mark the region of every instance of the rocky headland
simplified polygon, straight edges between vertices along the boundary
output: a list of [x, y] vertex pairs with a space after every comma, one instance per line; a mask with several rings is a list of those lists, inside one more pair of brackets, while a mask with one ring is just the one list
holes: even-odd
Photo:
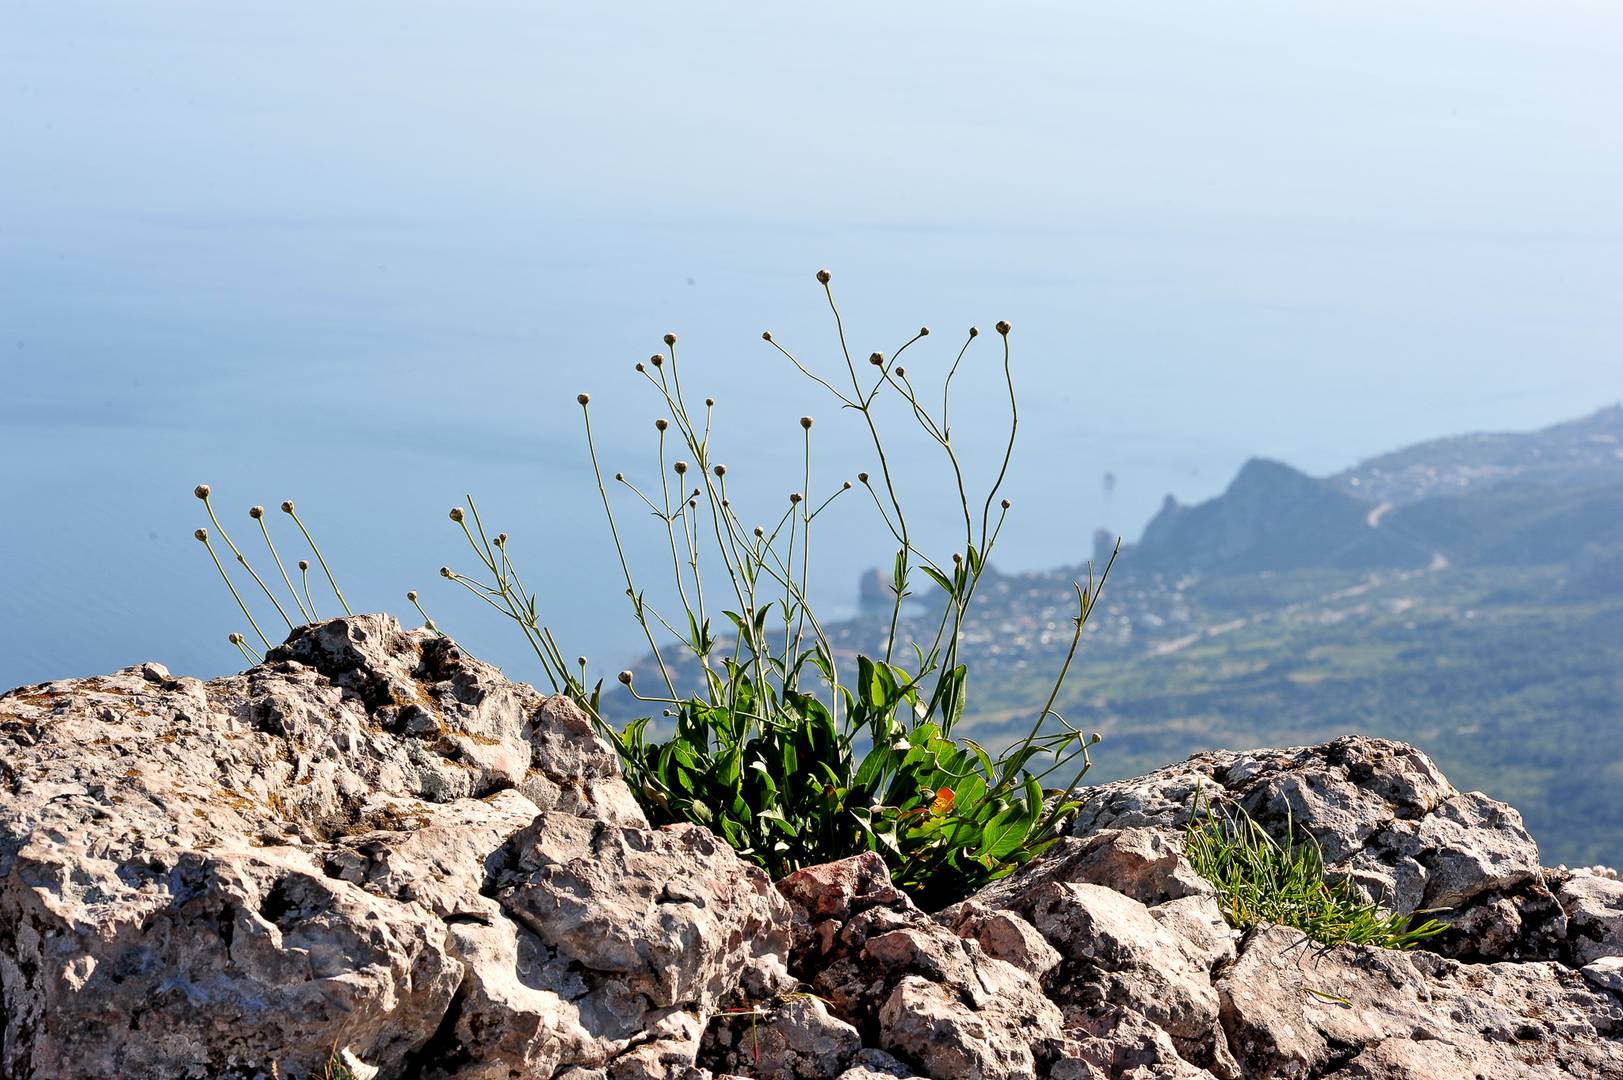
[[[1055, 1078], [1363, 1078], [1369, 1080], [1623, 1076], [1623, 883], [1607, 873], [1546, 868], [1513, 807], [1453, 787], [1424, 754], [1400, 743], [1350, 737], [1316, 747], [1202, 755], [1144, 777], [1091, 788], [1070, 836], [1021, 872], [942, 912], [922, 912], [892, 885], [877, 855], [811, 868], [774, 883], [702, 828], [651, 828], [621, 780], [614, 755], [575, 706], [511, 681], [444, 638], [372, 614], [303, 626], [253, 670], [203, 683], [149, 663], [97, 677], [23, 687], [0, 698], [0, 1077], [28, 1080], [320, 1077], [335, 1058], [356, 1077], [463, 1080], [779, 1077], [812, 1080]], [[1293, 823], [1317, 839], [1331, 868], [1404, 912], [1440, 909], [1452, 929], [1419, 952], [1316, 946], [1290, 929], [1231, 930], [1212, 889], [1182, 858], [1182, 834], [1197, 789], [1232, 799], [1277, 832]]]

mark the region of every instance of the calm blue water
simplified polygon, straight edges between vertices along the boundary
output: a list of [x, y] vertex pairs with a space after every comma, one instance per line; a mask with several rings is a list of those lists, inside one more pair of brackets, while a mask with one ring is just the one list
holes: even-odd
[[[1013, 319], [1023, 422], [1010, 493], [1018, 506], [997, 561], [1013, 568], [1080, 562], [1098, 524], [1134, 536], [1167, 491], [1189, 501], [1215, 494], [1249, 454], [1273, 455], [1319, 473], [1420, 438], [1472, 429], [1540, 427], [1623, 397], [1623, 135], [1623, 16], [1613, 5], [1460, 4], [1312, 9], [1282, 3], [1221, 12], [1193, 2], [1138, 12], [1015, 6], [829, 4], [790, 14], [716, 3], [608, 11], [581, 5], [478, 4], [405, 12], [397, 5], [5, 5], [0, 32], [0, 685], [84, 673], [151, 658], [202, 676], [234, 666], [226, 633], [245, 628], [190, 533], [202, 520], [191, 486], [209, 481], [242, 543], [248, 505], [297, 498], [357, 608], [402, 610], [407, 587], [476, 651], [528, 672], [513, 639], [435, 575], [439, 564], [467, 565], [445, 511], [471, 489], [538, 583], [566, 648], [611, 671], [637, 649], [583, 455], [576, 392], [591, 391], [607, 469], [648, 474], [655, 403], [630, 370], [676, 330], [691, 392], [718, 397], [718, 446], [741, 496], [764, 519], [796, 482], [800, 414], [819, 416], [817, 475], [830, 484], [872, 465], [857, 430], [758, 339], [766, 326], [825, 370], [838, 361], [813, 270], [831, 266], [859, 352], [893, 348], [921, 323], [936, 331], [908, 368], [918, 378], [943, 371], [965, 326]], [[877, 521], [853, 498], [816, 543], [819, 590], [830, 612], [853, 605], [857, 571], [889, 558]], [[963, 374], [956, 424], [991, 454], [1003, 409], [990, 333]], [[916, 437], [896, 450], [921, 492], [917, 521], [939, 531], [953, 510]], [[633, 561], [657, 572], [660, 537], [631, 523]]]

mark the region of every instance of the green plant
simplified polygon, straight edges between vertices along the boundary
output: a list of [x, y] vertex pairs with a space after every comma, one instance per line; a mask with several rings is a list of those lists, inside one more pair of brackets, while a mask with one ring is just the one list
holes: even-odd
[[[1024, 737], [996, 755], [954, 731], [965, 710], [969, 671], [959, 654], [964, 621], [1012, 504], [1000, 493], [1011, 463], [1019, 419], [1006, 321], [997, 323], [1010, 420], [983, 497], [974, 499], [950, 422], [953, 381], [979, 331], [972, 326], [941, 382], [939, 414], [926, 407], [899, 359], [930, 333], [923, 327], [890, 356], [872, 352], [865, 379], [853, 358], [826, 270], [817, 275], [832, 314], [849, 390], [819, 375], [767, 332], [762, 339], [859, 420], [877, 458], [878, 480], [864, 472], [813, 499], [813, 417], [799, 419], [802, 469], [773, 526], [746, 526], [728, 493], [729, 472], [712, 447], [713, 398], [692, 409], [682, 383], [674, 333], [663, 336], [667, 351], [635, 365], [667, 414], [654, 421], [658, 482], [640, 486], [619, 471], [612, 481], [658, 521], [669, 557], [674, 619], [663, 614], [634, 576], [594, 439], [589, 394], [579, 394], [586, 446], [632, 612], [650, 651], [660, 686], [643, 695], [629, 670], [618, 676], [634, 700], [656, 708], [618, 728], [603, 718], [602, 681], [591, 682], [585, 657], [569, 663], [512, 559], [508, 534], [488, 532], [473, 497], [450, 512], [481, 568], [472, 576], [444, 566], [439, 572], [515, 623], [537, 658], [546, 686], [579, 702], [620, 755], [628, 783], [655, 824], [691, 822], [708, 827], [773, 875], [867, 851], [882, 852], [896, 882], [926, 906], [944, 905], [1017, 868], [1051, 845], [1077, 804], [1065, 797], [1085, 776], [1098, 736], [1074, 728], [1054, 707], [1115, 554], [1096, 578], [1074, 584], [1077, 604], [1069, 647], [1049, 695]], [[860, 484], [895, 544], [890, 585], [893, 597], [882, 655], [840, 656], [809, 603], [813, 526], [837, 499]], [[882, 397], [897, 400], [944, 459], [954, 490], [963, 543], [949, 558], [933, 558], [917, 545], [874, 406]], [[941, 608], [928, 645], [905, 638], [902, 609], [920, 579]], [[301, 599], [255, 506], [250, 512], [302, 617], [316, 618], [305, 559]], [[219, 525], [205, 484], [196, 489], [216, 531], [291, 629], [292, 618]], [[196, 531], [256, 636], [271, 647], [202, 528]], [[347, 614], [342, 592], [290, 501], [281, 506], [297, 526]], [[240, 633], [230, 639], [250, 663], [259, 659]], [[1056, 792], [1042, 786], [1055, 773], [1067, 780]], [[412, 591], [406, 597], [438, 634]]]
[[[773, 527], [746, 525], [729, 495], [729, 471], [713, 447], [714, 399], [690, 407], [673, 334], [663, 336], [667, 351], [635, 365], [667, 415], [655, 420], [657, 480], [640, 486], [620, 471], [612, 481], [656, 519], [666, 542], [677, 617], [668, 619], [638, 584], [628, 559], [594, 435], [589, 394], [578, 395], [590, 459], [634, 619], [648, 644], [659, 687], [644, 695], [629, 670], [618, 677], [637, 701], [658, 710], [617, 729], [602, 719], [601, 681], [588, 687], [586, 658], [568, 663], [512, 561], [507, 534], [487, 532], [474, 500], [451, 511], [482, 569], [473, 577], [444, 566], [440, 572], [519, 625], [551, 686], [583, 705], [620, 752], [629, 784], [655, 823], [691, 822], [707, 826], [772, 875], [870, 850], [883, 853], [898, 884], [927, 906], [948, 903], [1015, 869], [1050, 845], [1077, 804], [1063, 798], [1085, 775], [1098, 734], [1083, 734], [1054, 712], [1053, 705], [1110, 566], [1080, 585], [1069, 650], [1050, 694], [1025, 737], [996, 756], [953, 731], [965, 707], [969, 670], [959, 657], [960, 629], [1011, 505], [999, 497], [1019, 426], [1006, 321], [997, 324], [1010, 412], [1007, 438], [984, 498], [973, 501], [950, 423], [952, 381], [979, 332], [972, 327], [942, 382], [940, 414], [927, 409], [899, 359], [930, 332], [923, 327], [890, 356], [872, 352], [866, 380], [854, 361], [825, 270], [817, 275], [833, 315], [849, 390], [817, 374], [766, 331], [762, 339], [860, 420], [877, 457], [878, 479], [857, 475], [895, 544], [891, 580], [893, 602], [882, 656], [840, 657], [808, 602], [813, 524], [853, 484], [847, 481], [815, 499], [812, 480], [813, 417], [800, 418], [803, 467]], [[894, 395], [944, 457], [955, 490], [964, 543], [949, 559], [932, 558], [916, 545], [874, 407], [881, 395]], [[940, 613], [930, 644], [903, 641], [902, 609], [918, 572], [939, 593]], [[1043, 780], [1074, 766], [1058, 797], [1044, 791]], [[661, 636], [680, 642], [687, 657], [659, 648]], [[706, 587], [705, 569], [725, 576], [720, 590]], [[692, 662], [691, 684], [678, 670]]]
[[1413, 917], [1390, 913], [1360, 895], [1348, 880], [1327, 880], [1321, 848], [1311, 839], [1277, 841], [1237, 805], [1218, 809], [1202, 803], [1197, 793], [1195, 810], [1185, 832], [1185, 854], [1195, 871], [1216, 885], [1226, 921], [1240, 930], [1269, 924], [1293, 927], [1324, 946], [1355, 944], [1407, 950], [1449, 928], [1433, 918], [1414, 925]]

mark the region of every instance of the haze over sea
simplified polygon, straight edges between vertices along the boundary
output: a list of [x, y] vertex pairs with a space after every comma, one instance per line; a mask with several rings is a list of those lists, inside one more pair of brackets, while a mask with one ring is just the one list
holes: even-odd
[[[651, 479], [653, 397], [630, 370], [675, 330], [690, 393], [717, 397], [717, 455], [765, 521], [797, 481], [800, 414], [818, 415], [817, 489], [872, 466], [856, 429], [758, 338], [765, 327], [825, 372], [843, 369], [813, 271], [829, 266], [860, 357], [933, 327], [909, 372], [939, 379], [968, 324], [1012, 319], [1022, 434], [1009, 493], [1017, 506], [996, 561], [1009, 570], [1082, 562], [1095, 525], [1135, 536], [1166, 492], [1188, 502], [1218, 493], [1246, 457], [1266, 454], [1318, 474], [1431, 435], [1544, 426], [1623, 398], [1623, 9], [1612, 3], [941, 4], [683, 5], [14, 3], [0, 13], [0, 687], [152, 660], [198, 676], [241, 666], [225, 635], [246, 628], [190, 532], [205, 522], [191, 486], [209, 481], [240, 543], [252, 539], [246, 506], [297, 498], [356, 609], [403, 611], [407, 588], [475, 651], [530, 676], [516, 639], [435, 574], [467, 560], [445, 511], [471, 490], [547, 600], [564, 648], [611, 672], [637, 651], [586, 460], [575, 393], [590, 390], [605, 468]], [[851, 498], [815, 544], [824, 602], [850, 608], [857, 573], [890, 557], [872, 509]], [[968, 360], [954, 424], [991, 451], [1004, 414], [996, 343], [986, 334]], [[657, 575], [658, 539], [624, 503], [633, 561]], [[898, 443], [902, 470], [934, 484], [928, 445]]]

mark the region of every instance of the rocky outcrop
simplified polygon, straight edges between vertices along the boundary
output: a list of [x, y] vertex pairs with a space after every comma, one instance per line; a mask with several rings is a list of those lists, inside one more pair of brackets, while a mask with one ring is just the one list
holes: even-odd
[[[1149, 776], [1090, 789], [1074, 831], [1031, 865], [943, 912], [922, 912], [891, 881], [877, 854], [806, 869], [773, 884], [702, 828], [650, 828], [585, 716], [562, 698], [544, 698], [426, 631], [405, 631], [385, 616], [355, 616], [301, 628], [252, 671], [205, 683], [147, 664], [102, 677], [26, 687], [0, 697], [0, 1078], [311, 1078], [337, 1053], [359, 1076], [435, 1080], [783, 1077], [792, 1080], [1059, 1078], [1295, 1078], [1610, 1077], [1623, 1075], [1623, 886], [1606, 873], [1545, 870], [1514, 809], [1453, 787], [1418, 750], [1378, 740], [1348, 739], [1313, 748], [1202, 755]], [[1332, 869], [1406, 912], [1440, 907], [1455, 929], [1431, 953], [1316, 947], [1288, 929], [1231, 930], [1211, 886], [1183, 858], [1181, 834], [1197, 789], [1205, 799], [1236, 801], [1271, 830], [1300, 829], [1317, 838]]]

